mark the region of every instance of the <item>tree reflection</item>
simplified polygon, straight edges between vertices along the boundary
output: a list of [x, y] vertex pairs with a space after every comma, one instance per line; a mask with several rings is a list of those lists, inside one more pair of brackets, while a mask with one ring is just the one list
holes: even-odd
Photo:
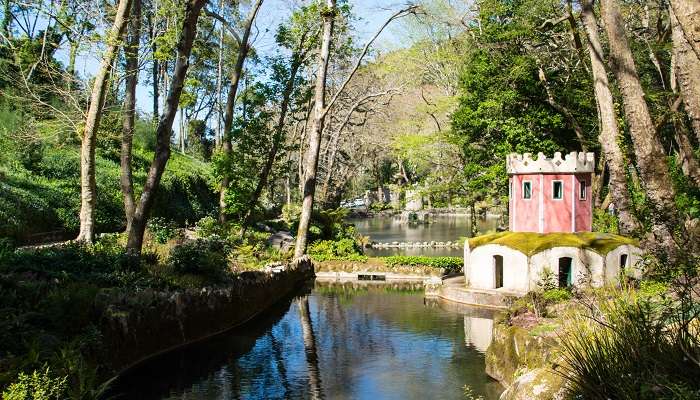
[[305, 296], [297, 301], [301, 321], [307, 366], [309, 377], [309, 384], [312, 399], [319, 399], [323, 398], [321, 387], [321, 381], [318, 356], [315, 337], [311, 320], [308, 301], [308, 297]]

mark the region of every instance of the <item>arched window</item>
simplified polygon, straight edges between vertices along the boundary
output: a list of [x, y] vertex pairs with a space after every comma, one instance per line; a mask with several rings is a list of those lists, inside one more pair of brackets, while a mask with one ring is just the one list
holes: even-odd
[[500, 255], [493, 255], [494, 263], [494, 288], [499, 288], [503, 287], [503, 257]]

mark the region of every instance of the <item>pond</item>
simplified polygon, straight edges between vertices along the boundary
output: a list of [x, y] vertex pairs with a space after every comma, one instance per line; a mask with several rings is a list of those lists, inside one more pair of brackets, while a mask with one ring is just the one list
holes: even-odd
[[496, 400], [503, 388], [484, 373], [484, 352], [491, 340], [493, 325], [491, 311], [425, 301], [421, 286], [407, 286], [352, 283], [344, 284], [316, 283], [313, 290], [277, 306], [262, 318], [210, 340], [153, 360], [133, 371], [116, 385], [116, 392], [129, 399], [298, 399], [315, 398], [338, 399], [464, 399], [464, 386], [469, 387], [474, 395]]
[[[381, 242], [407, 242], [456, 241], [463, 237], [471, 236], [471, 218], [467, 215], [437, 215], [431, 216], [430, 223], [409, 222], [399, 216], [381, 216], [359, 219], [354, 219], [347, 221], [354, 224], [362, 235], [369, 236], [372, 241]], [[454, 256], [459, 257], [463, 256], [462, 246], [454, 248], [429, 248], [402, 248], [366, 249], [365, 253], [370, 256], [407, 255], [446, 256]], [[481, 234], [491, 231], [495, 231], [499, 222], [499, 217], [489, 217], [478, 220], [477, 232]]]

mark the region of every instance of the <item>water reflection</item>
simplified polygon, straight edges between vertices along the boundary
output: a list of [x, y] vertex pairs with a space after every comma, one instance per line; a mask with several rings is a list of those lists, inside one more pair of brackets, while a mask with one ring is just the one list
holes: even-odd
[[[417, 223], [410, 223], [399, 216], [380, 216], [363, 219], [354, 219], [349, 221], [355, 225], [360, 233], [370, 237], [372, 241], [383, 242], [406, 242], [455, 241], [462, 237], [471, 235], [471, 218], [467, 215], [436, 215], [431, 218], [431, 223], [427, 224]], [[397, 254], [414, 255], [445, 256], [461, 256], [463, 251], [461, 247], [455, 248], [411, 248], [369, 249], [365, 252], [369, 255], [380, 256]], [[500, 218], [488, 218], [478, 220], [477, 232], [482, 233], [496, 230]]]
[[120, 383], [118, 389], [129, 399], [303, 399], [313, 398], [344, 399], [423, 399], [431, 397], [446, 399], [461, 399], [464, 384], [470, 386], [474, 393], [488, 399], [497, 398], [502, 388], [485, 375], [483, 349], [491, 333], [487, 323], [491, 316], [479, 310], [424, 301], [422, 292], [413, 287], [344, 284], [338, 285], [324, 284], [316, 287], [311, 294], [284, 304], [267, 317], [202, 344], [151, 362]]

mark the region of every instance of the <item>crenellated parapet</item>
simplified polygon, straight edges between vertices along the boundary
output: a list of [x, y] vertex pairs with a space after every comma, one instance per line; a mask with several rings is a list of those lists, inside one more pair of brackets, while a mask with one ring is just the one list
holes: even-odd
[[552, 158], [547, 158], [541, 151], [534, 160], [529, 152], [522, 154], [512, 153], [507, 156], [507, 174], [514, 174], [563, 173], [594, 173], [595, 165], [594, 153], [590, 152], [572, 152], [562, 157], [560, 152], [556, 152]]

